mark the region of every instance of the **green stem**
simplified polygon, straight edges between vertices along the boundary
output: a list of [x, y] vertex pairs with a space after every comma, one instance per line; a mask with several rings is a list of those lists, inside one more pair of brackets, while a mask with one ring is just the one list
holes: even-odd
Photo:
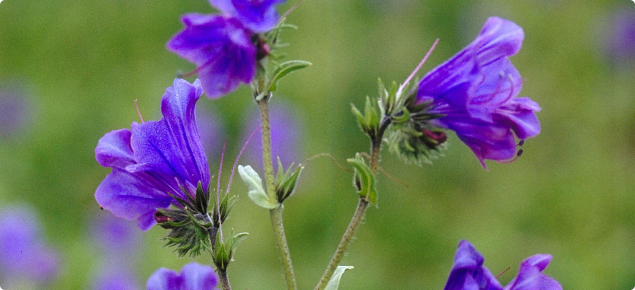
[[[258, 102], [261, 114], [262, 133], [263, 162], [265, 170], [265, 176], [267, 188], [267, 193], [270, 200], [278, 200], [275, 190], [271, 146], [271, 131], [269, 117], [268, 96]], [[272, 225], [284, 272], [286, 279], [288, 290], [296, 290], [297, 288], [290, 254], [283, 225], [282, 214], [283, 208], [281, 204], [278, 208], [271, 209], [270, 214]]]
[[[369, 203], [368, 196], [360, 197], [356, 210], [332, 258], [323, 275], [315, 289], [316, 290], [323, 290], [330, 280], [333, 274], [339, 265], [343, 257], [348, 246], [352, 240], [364, 217]], [[377, 135], [371, 141], [371, 152], [370, 169], [375, 176], [379, 162], [381, 145], [384, 132], [390, 124], [390, 119], [384, 118], [381, 123]]]
[[364, 217], [367, 208], [369, 203], [365, 198], [360, 197], [359, 202], [357, 208], [347, 229], [346, 230], [334, 255], [326, 269], [321, 279], [315, 289], [318, 290], [323, 290], [326, 286], [330, 280], [333, 274], [337, 268], [348, 246], [352, 240], [355, 233], [358, 229]]
[[296, 290], [297, 286], [295, 281], [295, 277], [293, 269], [292, 262], [288, 246], [286, 241], [286, 237], [284, 229], [282, 217], [282, 212], [283, 208], [281, 204], [278, 208], [272, 209], [270, 211], [271, 220], [278, 247], [279, 253], [281, 260], [287, 284], [287, 289], [292, 290]]

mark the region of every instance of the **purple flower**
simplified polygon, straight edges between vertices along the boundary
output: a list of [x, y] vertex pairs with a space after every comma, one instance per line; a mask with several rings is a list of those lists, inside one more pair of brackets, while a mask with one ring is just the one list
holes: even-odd
[[530, 257], [521, 263], [518, 275], [508, 285], [503, 288], [496, 278], [487, 268], [483, 266], [484, 258], [468, 241], [462, 240], [459, 244], [454, 261], [454, 265], [451, 271], [444, 290], [550, 290], [562, 290], [561, 285], [554, 279], [542, 273], [549, 263], [552, 257], [551, 255], [543, 254], [538, 254]]
[[0, 213], [0, 277], [4, 287], [11, 287], [10, 284], [26, 281], [31, 284], [44, 284], [52, 280], [58, 272], [59, 268], [59, 261], [58, 254], [46, 245], [42, 240], [38, 221], [35, 213], [30, 208], [22, 206], [10, 207], [12, 208], [4, 207]]
[[257, 61], [268, 54], [268, 47], [260, 37], [252, 39], [253, 34], [267, 32], [275, 27], [278, 21], [275, 5], [284, 2], [284, 0], [209, 0], [213, 4], [226, 15], [221, 16], [217, 15], [187, 14], [181, 18], [185, 28], [170, 39], [167, 44], [168, 50], [193, 63], [197, 66], [196, 71], [201, 79], [204, 92], [211, 98], [218, 98], [235, 90], [241, 83], [249, 83], [255, 76]]
[[173, 270], [162, 268], [156, 271], [147, 281], [147, 290], [208, 290], [215, 289], [218, 282], [218, 278], [213, 269], [209, 266], [201, 265], [195, 262], [193, 262], [182, 267], [180, 274]]
[[459, 138], [473, 151], [485, 168], [484, 159], [503, 161], [513, 158], [516, 154], [516, 142], [514, 136], [522, 140], [536, 136], [540, 131], [540, 124], [534, 112], [541, 110], [538, 104], [526, 97], [515, 98], [522, 86], [522, 78], [507, 57], [519, 52], [524, 37], [523, 30], [513, 22], [496, 17], [490, 17], [477, 38], [470, 44], [450, 59], [432, 70], [420, 81], [414, 105], [424, 105], [428, 114], [441, 116], [429, 122], [435, 126], [455, 131]]
[[156, 209], [169, 207], [172, 203], [179, 208], [180, 205], [171, 195], [187, 200], [186, 194], [195, 199], [196, 188], [199, 183], [206, 193], [209, 187], [210, 175], [206, 157], [199, 137], [195, 119], [195, 103], [203, 92], [199, 80], [191, 84], [181, 79], [175, 79], [173, 86], [168, 88], [163, 96], [161, 108], [164, 118], [158, 121], [150, 121], [140, 124], [132, 123], [132, 130], [124, 129], [112, 131], [101, 138], [95, 150], [96, 158], [100, 165], [112, 168], [112, 172], [104, 179], [95, 192], [95, 198], [100, 205], [117, 216], [130, 220], [137, 219], [138, 227], [146, 231], [155, 224], [154, 214]]
[[264, 33], [276, 27], [279, 17], [274, 5], [280, 4], [285, 2], [285, 0], [209, 0], [210, 4], [214, 6], [225, 14], [237, 19], [248, 29], [255, 33]]
[[256, 66], [256, 48], [250, 39], [251, 35], [249, 31], [244, 28], [240, 22], [235, 19], [222, 16], [194, 14], [187, 14], [182, 17], [185, 28], [171, 39], [166, 46], [169, 50], [197, 65], [197, 71], [202, 83], [205, 93], [211, 98], [218, 98], [236, 89], [241, 82], [248, 83], [254, 78]]

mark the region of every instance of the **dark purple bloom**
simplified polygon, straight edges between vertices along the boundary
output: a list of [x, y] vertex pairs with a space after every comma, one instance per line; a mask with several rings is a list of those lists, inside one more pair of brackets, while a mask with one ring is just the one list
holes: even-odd
[[186, 14], [182, 18], [185, 28], [174, 36], [166, 45], [169, 50], [197, 65], [197, 71], [202, 83], [202, 87], [209, 98], [218, 98], [236, 89], [241, 82], [248, 83], [254, 78], [256, 67], [256, 48], [251, 41], [251, 33], [236, 19], [223, 16], [195, 14]]
[[509, 284], [503, 288], [496, 278], [487, 268], [483, 266], [484, 258], [468, 241], [462, 240], [459, 244], [454, 261], [454, 265], [451, 271], [444, 290], [562, 290], [561, 285], [554, 279], [542, 273], [551, 260], [552, 256], [545, 254], [538, 254], [530, 257], [521, 263], [518, 275]]
[[210, 98], [218, 98], [235, 90], [241, 83], [250, 83], [255, 74], [257, 62], [269, 53], [269, 48], [260, 37], [253, 38], [254, 34], [267, 32], [276, 26], [279, 18], [275, 6], [286, 0], [209, 0], [211, 4], [217, 7], [225, 15], [205, 15], [193, 13], [184, 15], [182, 18], [185, 28], [170, 39], [167, 44], [167, 49], [195, 64], [205, 92]]
[[442, 116], [429, 123], [439, 127], [455, 131], [459, 139], [470, 147], [485, 168], [484, 159], [503, 161], [513, 158], [516, 154], [516, 142], [514, 136], [522, 140], [536, 136], [540, 131], [540, 125], [535, 113], [540, 110], [538, 104], [526, 97], [515, 98], [522, 86], [522, 78], [508, 58], [520, 50], [524, 34], [522, 28], [510, 21], [491, 16], [487, 21], [477, 38], [470, 44], [450, 59], [429, 72], [419, 83], [415, 105], [426, 104], [427, 113]]
[[17, 206], [12, 208], [4, 207], [0, 213], [0, 279], [3, 283], [2, 286], [7, 287], [14, 283], [28, 282], [30, 284], [39, 285], [44, 284], [52, 280], [58, 272], [59, 268], [59, 261], [58, 254], [46, 245], [42, 239], [38, 221], [36, 215], [30, 208], [22, 206]]
[[182, 267], [180, 274], [173, 270], [162, 268], [156, 271], [147, 281], [147, 290], [208, 290], [215, 289], [218, 282], [218, 278], [213, 269], [209, 266], [197, 264], [195, 261]]
[[248, 29], [255, 33], [264, 33], [276, 27], [279, 17], [274, 5], [280, 4], [285, 2], [285, 0], [209, 0], [210, 4], [214, 6], [225, 14], [237, 19]]
[[101, 138], [95, 150], [96, 158], [100, 165], [112, 168], [112, 172], [102, 182], [96, 190], [95, 197], [99, 204], [117, 216], [130, 220], [137, 219], [138, 227], [145, 231], [155, 224], [154, 214], [156, 209], [168, 207], [172, 204], [180, 206], [169, 194], [187, 200], [186, 193], [194, 199], [196, 192], [196, 187], [200, 183], [203, 190], [209, 189], [210, 175], [206, 156], [198, 134], [195, 118], [195, 104], [203, 92], [199, 80], [191, 84], [181, 79], [175, 79], [173, 86], [168, 88], [163, 96], [161, 108], [164, 118], [158, 121], [150, 121], [140, 124], [132, 123], [132, 130], [124, 129], [112, 131]]

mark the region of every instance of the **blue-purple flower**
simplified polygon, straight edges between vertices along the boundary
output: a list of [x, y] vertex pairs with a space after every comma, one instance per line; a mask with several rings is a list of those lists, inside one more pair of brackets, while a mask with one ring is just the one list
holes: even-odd
[[147, 290], [209, 290], [214, 289], [218, 283], [218, 278], [213, 269], [209, 266], [197, 264], [195, 261], [182, 267], [180, 274], [173, 270], [162, 268], [156, 271], [147, 281]]
[[154, 216], [156, 209], [166, 208], [172, 205], [183, 207], [173, 196], [183, 200], [194, 199], [199, 185], [206, 193], [209, 189], [210, 175], [206, 156], [198, 134], [195, 117], [195, 104], [203, 92], [199, 80], [191, 84], [181, 79], [175, 79], [173, 86], [169, 87], [163, 95], [161, 109], [164, 117], [158, 121], [150, 121], [140, 124], [132, 123], [132, 130], [122, 129], [109, 132], [101, 138], [95, 150], [96, 158], [100, 165], [112, 168], [112, 172], [104, 179], [95, 192], [95, 198], [100, 205], [117, 216], [130, 220], [136, 219], [140, 229], [147, 230], [156, 223]]
[[59, 271], [59, 258], [57, 253], [43, 242], [40, 231], [40, 226], [35, 213], [30, 208], [23, 206], [5, 207], [0, 212], [0, 280], [3, 287], [18, 287], [14, 285], [26, 283], [34, 288], [38, 285], [41, 286], [51, 281]]
[[454, 265], [451, 271], [444, 290], [562, 290], [561, 285], [554, 279], [542, 273], [552, 259], [552, 255], [542, 254], [538, 254], [530, 257], [521, 263], [518, 275], [506, 286], [502, 287], [495, 277], [483, 264], [484, 258], [468, 241], [462, 240], [459, 244], [454, 261]]
[[239, 20], [246, 28], [255, 33], [263, 33], [268, 31], [275, 27], [279, 18], [279, 17], [274, 5], [283, 4], [286, 0], [209, 0], [210, 4], [214, 6], [226, 15], [228, 15]]
[[274, 5], [281, 4], [285, 0], [210, 0], [211, 4], [217, 7], [224, 15], [185, 14], [182, 19], [185, 28], [170, 39], [167, 44], [167, 49], [195, 64], [197, 67], [196, 71], [201, 79], [203, 89], [209, 98], [218, 98], [236, 89], [242, 83], [249, 83], [254, 77], [258, 60], [268, 54], [268, 48], [260, 37], [252, 37], [258, 33], [263, 33], [275, 27], [278, 21], [278, 15]]
[[[511, 21], [492, 16], [487, 21], [477, 38], [457, 54], [431, 71], [420, 81], [413, 105], [423, 107], [427, 115], [436, 117], [428, 123], [437, 127], [455, 131], [458, 137], [473, 151], [485, 168], [484, 160], [506, 161], [516, 157], [517, 144], [514, 135], [521, 140], [536, 136], [540, 131], [540, 125], [535, 113], [541, 109], [537, 103], [525, 97], [516, 98], [522, 86], [522, 78], [508, 58], [520, 50], [524, 34], [522, 28]], [[430, 131], [423, 131], [432, 138], [442, 138]]]

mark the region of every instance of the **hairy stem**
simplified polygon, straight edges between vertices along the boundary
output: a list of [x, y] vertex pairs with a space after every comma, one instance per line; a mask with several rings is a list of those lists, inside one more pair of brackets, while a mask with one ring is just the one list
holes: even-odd
[[[265, 170], [265, 175], [267, 191], [270, 200], [277, 200], [277, 196], [275, 190], [271, 146], [271, 131], [269, 117], [268, 98], [266, 97], [258, 102], [261, 114], [262, 138], [263, 162]], [[290, 254], [283, 225], [282, 214], [283, 207], [281, 205], [277, 208], [269, 210], [273, 229], [286, 280], [288, 290], [296, 290], [297, 288]]]
[[231, 290], [231, 286], [230, 286], [228, 277], [226, 271], [219, 271], [219, 279], [223, 290]]
[[[348, 247], [360, 225], [365, 215], [369, 203], [368, 196], [358, 198], [359, 200], [358, 205], [352, 218], [331, 260], [318, 284], [315, 288], [315, 290], [323, 290], [330, 280], [333, 274], [339, 265]], [[376, 137], [371, 140], [371, 152], [370, 169], [375, 176], [376, 174], [380, 158], [380, 150], [384, 132], [390, 124], [390, 119], [384, 118], [381, 123]]]
[[333, 274], [337, 268], [348, 246], [352, 240], [355, 233], [358, 229], [364, 217], [367, 208], [369, 203], [366, 199], [360, 197], [357, 208], [346, 230], [334, 255], [326, 269], [321, 279], [315, 289], [318, 290], [323, 290], [326, 286], [330, 280]]
[[295, 290], [297, 287], [295, 280], [295, 274], [294, 274], [292, 262], [288, 246], [286, 241], [286, 237], [283, 224], [282, 215], [282, 210], [283, 208], [282, 205], [280, 207], [270, 210], [271, 221], [274, 231], [279, 252], [287, 284], [287, 289], [291, 290], [291, 289]]

